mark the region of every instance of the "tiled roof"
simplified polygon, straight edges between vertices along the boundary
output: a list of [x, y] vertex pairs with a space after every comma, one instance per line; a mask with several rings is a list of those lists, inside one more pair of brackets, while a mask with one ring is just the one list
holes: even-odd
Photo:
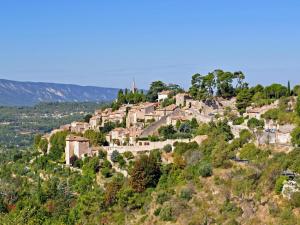
[[66, 141], [73, 141], [84, 142], [88, 142], [89, 140], [89, 139], [79, 136], [72, 135], [68, 135], [66, 138]]

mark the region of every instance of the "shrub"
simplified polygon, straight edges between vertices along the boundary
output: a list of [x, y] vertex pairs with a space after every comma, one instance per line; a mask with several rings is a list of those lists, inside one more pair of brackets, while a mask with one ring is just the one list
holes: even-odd
[[156, 201], [158, 204], [162, 204], [167, 201], [171, 199], [171, 195], [168, 193], [164, 191], [165, 192], [162, 192], [158, 193], [156, 200]]
[[152, 142], [156, 142], [159, 141], [159, 137], [155, 135], [152, 135], [147, 138], [147, 139]]
[[263, 118], [267, 120], [276, 120], [274, 121], [278, 120], [278, 118], [280, 110], [278, 109], [271, 109], [269, 110], [265, 113], [262, 115], [262, 119]]
[[277, 178], [275, 185], [275, 190], [276, 194], [281, 194], [281, 193], [283, 186], [284, 182], [288, 179], [284, 176], [281, 176]]
[[118, 162], [118, 158], [120, 155], [120, 153], [116, 150], [114, 150], [111, 155], [111, 161], [115, 163]]
[[185, 143], [181, 142], [177, 142], [174, 146], [175, 147], [174, 152], [180, 155], [182, 155], [189, 150], [195, 150], [199, 148], [199, 145], [195, 142]]
[[292, 138], [292, 143], [297, 146], [300, 146], [300, 127], [296, 127], [292, 132], [291, 134]]
[[169, 144], [168, 144], [164, 146], [163, 149], [166, 153], [170, 153], [172, 150], [172, 146]]
[[82, 168], [83, 164], [83, 163], [82, 159], [78, 159], [74, 162], [73, 166], [78, 168]]
[[238, 117], [233, 120], [233, 125], [242, 125], [240, 124], [244, 123], [244, 118], [242, 117]]
[[127, 160], [134, 159], [134, 156], [132, 152], [128, 151], [124, 152], [123, 156], [124, 154], [124, 156]]
[[168, 126], [163, 126], [158, 129], [159, 135], [166, 139], [168, 139], [172, 138], [172, 137], [176, 132], [173, 126], [171, 125], [166, 125]]
[[65, 142], [66, 137], [68, 134], [68, 132], [64, 131], [60, 131], [62, 132], [58, 132], [52, 135], [50, 139], [50, 143], [51, 145], [49, 157], [53, 160], [56, 161], [60, 159], [65, 151], [65, 147], [66, 141]]
[[298, 93], [298, 95], [296, 104], [296, 108], [295, 109], [296, 113], [300, 118], [300, 94], [299, 96], [300, 93]]
[[160, 207], [156, 209], [155, 208], [154, 214], [155, 216], [159, 216], [159, 215], [161, 211], [161, 207]]
[[48, 143], [47, 139], [43, 138], [42, 138], [39, 143], [39, 145], [38, 145], [40, 150], [45, 154], [47, 153], [48, 147]]
[[126, 162], [123, 157], [124, 156], [120, 155], [117, 157], [117, 161], [119, 164], [120, 168], [124, 168], [126, 164]]
[[240, 147], [250, 141], [252, 138], [253, 137], [249, 130], [245, 129], [244, 129], [240, 131], [239, 136], [240, 136], [239, 138], [241, 146]]
[[188, 188], [185, 188], [181, 190], [180, 194], [180, 198], [184, 200], [189, 201], [191, 200], [194, 193], [192, 189]]
[[101, 150], [99, 150], [98, 155], [99, 158], [101, 159], [105, 159], [107, 157], [107, 153], [105, 151]]
[[210, 163], [204, 163], [200, 164], [198, 169], [199, 173], [200, 176], [204, 177], [208, 177], [212, 175], [212, 167]]
[[263, 129], [264, 125], [264, 121], [263, 120], [259, 120], [255, 118], [252, 118], [248, 120], [247, 125], [251, 130], [252, 128], [252, 130], [256, 128], [259, 129]]
[[251, 160], [255, 161], [260, 162], [264, 161], [269, 155], [270, 153], [269, 151], [261, 150], [254, 145], [253, 143], [248, 143], [250, 144], [246, 144], [240, 151], [240, 158], [245, 159]]
[[111, 169], [107, 167], [101, 169], [101, 174], [105, 177], [107, 178], [112, 176]]
[[104, 161], [100, 163], [100, 167], [103, 168], [107, 167], [108, 168], [112, 168], [112, 166], [110, 162], [110, 160], [109, 162], [106, 158]]
[[300, 206], [300, 192], [297, 192], [293, 193], [291, 198], [291, 202], [294, 207], [299, 208]]
[[135, 191], [139, 192], [143, 192], [146, 188], [151, 187], [155, 187], [157, 184], [161, 175], [161, 173], [159, 165], [156, 159], [150, 156], [144, 155], [141, 156], [141, 157], [134, 162], [134, 165], [130, 173], [131, 177], [130, 182], [131, 186]]
[[202, 156], [202, 154], [198, 149], [196, 150], [188, 150], [188, 151], [184, 153], [184, 159], [187, 165], [194, 165], [198, 163]]
[[171, 211], [173, 211], [171, 206], [167, 206], [163, 208], [160, 211], [159, 215], [161, 220], [164, 221], [174, 221], [173, 212]]

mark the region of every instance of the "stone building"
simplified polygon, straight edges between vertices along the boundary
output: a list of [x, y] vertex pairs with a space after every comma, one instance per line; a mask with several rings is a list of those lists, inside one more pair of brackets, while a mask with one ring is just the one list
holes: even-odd
[[83, 133], [90, 128], [90, 127], [89, 123], [83, 122], [75, 122], [77, 121], [71, 123], [71, 132], [78, 133]]
[[155, 110], [156, 103], [151, 103], [147, 102], [142, 104], [134, 106], [129, 110], [126, 120], [126, 126], [129, 127], [134, 126], [138, 123], [142, 122], [143, 124], [145, 121], [145, 115], [153, 113]]
[[163, 91], [158, 93], [158, 102], [163, 101], [168, 98], [171, 93], [171, 91], [167, 90]]
[[180, 93], [178, 94], [177, 94], [175, 98], [176, 100], [176, 105], [179, 107], [184, 107], [186, 105], [186, 101], [187, 99], [191, 99], [189, 95], [186, 93]]
[[93, 115], [95, 116], [91, 117], [89, 122], [90, 126], [92, 129], [96, 129], [101, 123], [101, 115]]
[[76, 157], [80, 159], [84, 157], [86, 154], [86, 156], [90, 156], [91, 154], [91, 150], [89, 146], [89, 140], [86, 138], [78, 136], [70, 135], [69, 134], [66, 138], [65, 155], [66, 164], [69, 165], [70, 165], [70, 161], [71, 157], [75, 155]]

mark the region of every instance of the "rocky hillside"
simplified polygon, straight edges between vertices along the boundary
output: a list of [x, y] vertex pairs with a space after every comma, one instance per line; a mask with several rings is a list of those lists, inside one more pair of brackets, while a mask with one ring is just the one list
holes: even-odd
[[118, 89], [113, 88], [109, 88], [89, 86], [83, 86], [68, 84], [47, 83], [35, 82], [23, 82], [0, 79], [0, 105], [11, 106], [27, 106], [34, 105], [40, 102], [103, 102], [110, 101], [116, 98]]

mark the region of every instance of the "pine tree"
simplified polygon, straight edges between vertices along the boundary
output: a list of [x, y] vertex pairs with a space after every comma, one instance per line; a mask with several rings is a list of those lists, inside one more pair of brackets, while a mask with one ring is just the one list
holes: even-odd
[[288, 90], [288, 94], [287, 92], [288, 96], [291, 96], [291, 90], [290, 85], [290, 81], [288, 81], [288, 88], [287, 86]]

